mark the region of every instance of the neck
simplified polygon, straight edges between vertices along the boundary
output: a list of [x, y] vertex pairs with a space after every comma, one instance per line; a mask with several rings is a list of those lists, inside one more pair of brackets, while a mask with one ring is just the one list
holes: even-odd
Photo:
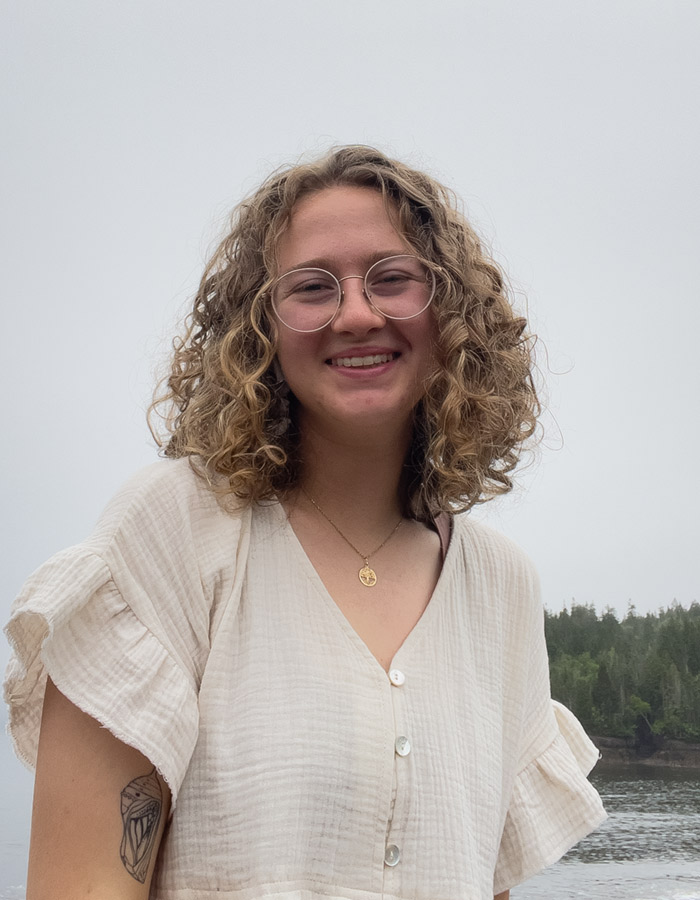
[[314, 429], [313, 424], [305, 423], [301, 445], [303, 464], [300, 487], [318, 503], [327, 515], [347, 528], [382, 532], [401, 515], [403, 505], [400, 488], [404, 462], [413, 429], [409, 422], [399, 436], [394, 429], [391, 434], [375, 429], [349, 433], [321, 431]]

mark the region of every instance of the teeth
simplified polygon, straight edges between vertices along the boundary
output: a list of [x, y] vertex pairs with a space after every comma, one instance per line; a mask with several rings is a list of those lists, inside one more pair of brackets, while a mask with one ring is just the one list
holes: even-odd
[[352, 357], [336, 358], [331, 361], [332, 365], [348, 367], [362, 367], [375, 365], [392, 361], [395, 357], [395, 354], [382, 354], [378, 355], [359, 357]]

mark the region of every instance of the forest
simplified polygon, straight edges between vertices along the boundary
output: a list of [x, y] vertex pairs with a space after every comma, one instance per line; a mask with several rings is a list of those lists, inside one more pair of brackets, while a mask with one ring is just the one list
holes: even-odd
[[654, 742], [665, 738], [695, 742], [700, 741], [700, 603], [694, 602], [689, 608], [673, 605], [654, 614], [638, 615], [632, 604], [621, 622], [610, 608], [598, 616], [594, 607], [574, 604], [558, 613], [545, 612], [545, 624], [553, 696], [572, 710], [591, 735], [634, 738]]

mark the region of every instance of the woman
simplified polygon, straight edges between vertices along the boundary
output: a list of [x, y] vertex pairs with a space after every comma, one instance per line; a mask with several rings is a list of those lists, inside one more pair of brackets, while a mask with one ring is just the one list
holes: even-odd
[[503, 898], [513, 886], [553, 861], [604, 818], [599, 799], [585, 777], [598, 755], [571, 715], [549, 701], [546, 653], [536, 579], [529, 563], [510, 542], [457, 513], [508, 489], [523, 441], [533, 433], [537, 408], [525, 322], [511, 311], [500, 272], [439, 184], [370, 148], [349, 147], [273, 176], [234, 213], [231, 229], [204, 273], [186, 336], [177, 343], [164, 398], [168, 458], [140, 474], [114, 499], [89, 540], [53, 558], [31, 578], [17, 604], [8, 632], [18, 654], [7, 675], [13, 734], [20, 756], [37, 767], [27, 898], [128, 898], [354, 898]]

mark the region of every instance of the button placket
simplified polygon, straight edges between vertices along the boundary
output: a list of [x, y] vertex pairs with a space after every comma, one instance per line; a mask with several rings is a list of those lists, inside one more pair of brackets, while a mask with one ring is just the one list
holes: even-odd
[[[404, 734], [397, 715], [397, 706], [401, 706], [404, 698], [399, 698], [393, 695], [394, 724], [396, 731], [396, 735], [394, 744], [395, 754], [400, 757], [406, 757], [411, 751], [411, 743], [409, 737]], [[393, 667], [389, 672], [389, 678], [393, 686], [402, 688], [406, 681], [406, 677], [402, 670]]]
[[[394, 782], [397, 788], [392, 806], [392, 815], [388, 823], [384, 857], [385, 878], [398, 866], [402, 858], [401, 847], [402, 826], [403, 816], [399, 816], [399, 827], [395, 828], [397, 808], [405, 808], [405, 799], [402, 795], [406, 788], [406, 778], [408, 773], [405, 767], [408, 763], [403, 761], [412, 751], [411, 739], [405, 734], [406, 728], [404, 722], [403, 708], [407, 698], [404, 689], [407, 679], [405, 673], [394, 666], [389, 670], [388, 677], [392, 688], [391, 693], [394, 723]], [[398, 875], [391, 875], [390, 883], [395, 884], [394, 880]]]

